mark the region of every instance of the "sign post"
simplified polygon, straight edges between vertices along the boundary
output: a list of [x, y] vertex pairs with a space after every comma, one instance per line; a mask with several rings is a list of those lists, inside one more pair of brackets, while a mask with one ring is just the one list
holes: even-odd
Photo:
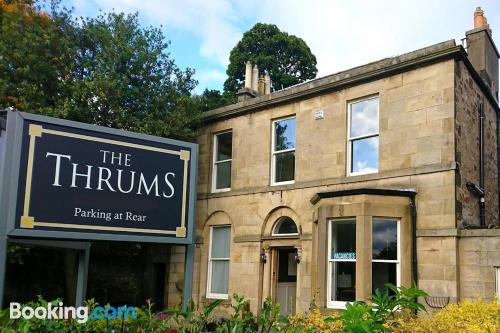
[[[5, 264], [6, 240], [27, 239], [61, 241], [86, 241], [91, 240], [141, 242], [186, 245], [186, 263], [184, 299], [190, 299], [192, 279], [194, 254], [194, 214], [196, 199], [196, 186], [198, 148], [196, 144], [85, 124], [20, 112], [9, 112], [7, 120], [7, 141], [2, 175], [0, 249], [0, 297], [3, 297], [3, 283]], [[78, 281], [80, 286], [85, 286], [89, 254], [80, 256]], [[84, 298], [85, 291], [84, 287], [77, 289], [80, 299]]]

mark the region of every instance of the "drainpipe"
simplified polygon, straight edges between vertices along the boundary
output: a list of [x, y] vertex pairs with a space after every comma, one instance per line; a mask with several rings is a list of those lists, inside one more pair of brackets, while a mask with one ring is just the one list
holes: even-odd
[[484, 228], [486, 224], [485, 221], [485, 201], [484, 192], [485, 194], [484, 187], [484, 162], [485, 164], [484, 155], [484, 117], [485, 119], [484, 112], [484, 108], [483, 104], [480, 104], [480, 139], [479, 146], [480, 154], [479, 158], [480, 170], [480, 188], [483, 189], [483, 193], [479, 199], [480, 221], [480, 228]]
[[410, 201], [411, 217], [412, 233], [412, 266], [413, 280], [416, 286], [418, 286], [418, 276], [417, 253], [417, 242], [416, 231], [417, 227], [416, 223], [417, 219], [417, 213], [415, 195], [413, 195], [409, 197]]
[[[500, 134], [500, 116], [498, 112], [495, 112], [497, 121], [497, 130], [496, 134], [497, 138], [497, 176], [498, 174], [497, 181], [497, 198], [499, 206], [500, 208]], [[497, 221], [500, 221], [500, 209], [498, 213]]]

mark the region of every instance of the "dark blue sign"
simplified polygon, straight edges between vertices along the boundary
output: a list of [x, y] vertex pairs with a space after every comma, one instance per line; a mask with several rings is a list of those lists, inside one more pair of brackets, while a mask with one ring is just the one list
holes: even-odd
[[155, 137], [22, 113], [8, 113], [7, 144], [13, 150], [6, 164], [12, 164], [11, 173], [17, 171], [15, 189], [16, 194], [15, 215], [8, 225], [7, 234], [14, 236], [31, 236], [64, 238], [142, 241], [169, 243], [191, 243], [193, 238], [197, 145], [189, 143]]

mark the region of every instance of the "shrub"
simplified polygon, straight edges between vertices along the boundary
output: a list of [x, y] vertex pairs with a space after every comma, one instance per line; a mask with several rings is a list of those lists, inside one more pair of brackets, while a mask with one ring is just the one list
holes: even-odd
[[450, 304], [443, 309], [430, 316], [422, 317], [415, 317], [406, 312], [400, 317], [388, 322], [386, 327], [395, 333], [439, 333], [444, 332], [467, 333], [484, 333], [488, 332], [495, 333], [500, 331], [500, 305], [497, 301], [487, 302], [480, 299], [474, 301], [468, 300], [463, 301], [458, 304]]
[[298, 314], [289, 316], [288, 321], [288, 327], [282, 330], [282, 332], [291, 333], [299, 333], [304, 332], [311, 333], [315, 333], [332, 332], [341, 331], [343, 327], [342, 323], [339, 321], [325, 321], [324, 315], [322, 315], [319, 309], [314, 309], [307, 313], [298, 313]]

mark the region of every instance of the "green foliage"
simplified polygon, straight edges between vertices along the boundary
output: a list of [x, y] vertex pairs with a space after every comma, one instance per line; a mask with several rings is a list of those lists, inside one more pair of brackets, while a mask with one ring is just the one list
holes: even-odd
[[72, 119], [118, 128], [162, 136], [181, 138], [193, 138], [192, 123], [197, 121], [199, 115], [195, 112], [199, 107], [190, 95], [197, 82], [192, 78], [193, 70], [181, 71], [170, 57], [167, 51], [169, 44], [159, 29], [150, 27], [146, 29], [140, 27], [137, 14], [130, 15], [110, 13], [100, 15], [95, 18], [85, 18], [81, 20], [80, 41], [77, 63], [74, 102], [69, 115]]
[[94, 18], [73, 19], [71, 11], [61, 8], [57, 2], [53, 2], [47, 15], [37, 4], [25, 4], [19, 0], [8, 4], [0, 0], [0, 98], [0, 108], [12, 107], [16, 109], [89, 123], [161, 136], [183, 139], [194, 139], [194, 128], [200, 119], [202, 104], [201, 99], [190, 96], [197, 83], [193, 78], [194, 71], [190, 69], [180, 70], [168, 53], [169, 44], [161, 30], [153, 27], [141, 28], [137, 14], [103, 13]]
[[70, 85], [68, 85], [74, 66], [73, 60], [77, 52], [77, 34], [70, 13], [63, 9], [52, 11], [50, 16], [38, 7], [26, 1], [0, 1], [0, 108], [11, 107], [21, 110], [30, 110], [40, 113], [56, 115], [61, 113], [70, 94]]
[[243, 37], [233, 49], [230, 54], [230, 63], [226, 71], [228, 78], [224, 84], [224, 91], [234, 93], [243, 86], [244, 78], [245, 64], [248, 60], [257, 65], [261, 71], [267, 70], [270, 74], [273, 88], [277, 90], [284, 88], [315, 78], [317, 73], [316, 62], [316, 58], [303, 40], [293, 35], [280, 31], [276, 25], [269, 24], [257, 23], [248, 31], [243, 34]]
[[221, 107], [231, 104], [236, 103], [237, 99], [235, 94], [226, 92], [222, 93], [217, 90], [211, 90], [205, 89], [203, 93], [200, 97], [202, 102], [202, 111], [209, 111]]
[[280, 315], [280, 306], [277, 304], [273, 304], [271, 298], [266, 298], [262, 307], [256, 317], [249, 309], [249, 301], [243, 297], [236, 294], [232, 296], [236, 303], [231, 305], [233, 312], [229, 320], [219, 325], [216, 329], [216, 333], [275, 333], [279, 332], [279, 327], [280, 323], [286, 323], [286, 318]]
[[392, 295], [386, 292], [382, 293], [377, 289], [372, 297], [374, 316], [378, 322], [382, 322], [394, 317], [396, 310], [405, 309], [415, 312], [421, 311], [425, 311], [425, 307], [417, 301], [418, 297], [426, 297], [428, 294], [417, 288], [415, 284], [411, 288], [399, 287], [399, 288], [391, 284], [387, 284], [388, 289], [392, 290]]
[[338, 320], [342, 322], [343, 332], [360, 333], [367, 333], [384, 331], [384, 325], [389, 319], [393, 319], [397, 313], [403, 310], [408, 310], [417, 312], [421, 310], [425, 310], [424, 306], [418, 302], [417, 298], [427, 296], [427, 294], [414, 285], [409, 288], [401, 287], [397, 287], [391, 284], [386, 284], [387, 288], [392, 291], [392, 295], [388, 292], [381, 293], [378, 289], [372, 297], [372, 305], [359, 301], [347, 304], [345, 313], [338, 317], [331, 317], [324, 319], [327, 321], [333, 321]]
[[206, 332], [209, 321], [209, 317], [214, 310], [222, 303], [222, 300], [217, 300], [212, 302], [205, 307], [201, 309], [196, 309], [193, 303], [191, 301], [186, 310], [182, 309], [178, 306], [165, 312], [170, 315], [169, 321], [173, 323], [176, 328], [180, 333], [184, 332], [189, 333], [197, 333]]
[[[347, 303], [346, 310], [340, 317], [333, 319], [335, 320], [341, 320], [343, 328], [342, 332], [351, 333], [365, 333], [378, 332], [383, 329], [383, 324], [376, 320], [376, 316], [374, 315], [372, 307], [364, 302], [355, 302], [351, 303]], [[333, 320], [328, 318], [324, 320]]]
[[20, 266], [24, 265], [24, 260], [25, 256], [29, 255], [31, 250], [30, 246], [19, 245], [15, 244], [8, 244], [7, 249], [7, 256], [10, 263], [14, 263], [20, 265]]

